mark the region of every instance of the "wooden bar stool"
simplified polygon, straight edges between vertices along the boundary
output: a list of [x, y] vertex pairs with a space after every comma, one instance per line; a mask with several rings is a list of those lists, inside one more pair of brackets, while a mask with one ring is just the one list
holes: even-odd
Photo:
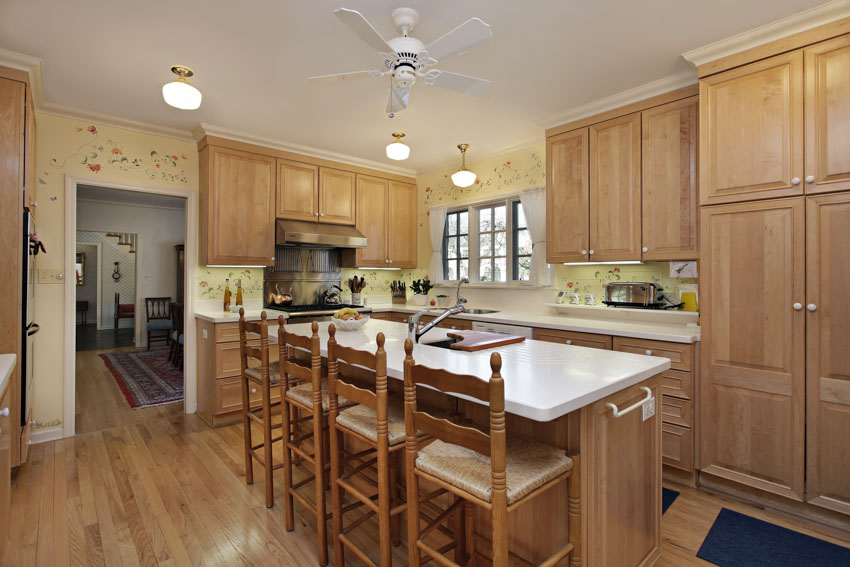
[[[261, 312], [261, 319], [258, 323], [245, 321], [244, 310], [240, 308], [239, 330], [240, 340], [243, 430], [245, 452], [246, 484], [253, 484], [253, 460], [259, 462], [264, 468], [266, 491], [266, 507], [271, 508], [274, 502], [273, 471], [282, 468], [283, 464], [273, 465], [273, 443], [282, 440], [282, 435], [273, 438], [272, 433], [274, 429], [279, 429], [281, 424], [272, 424], [272, 409], [278, 406], [280, 402], [271, 403], [271, 388], [279, 386], [281, 378], [279, 362], [269, 363], [268, 324], [265, 311]], [[263, 429], [263, 442], [254, 446], [252, 439], [252, 422], [257, 424]], [[261, 403], [258, 408], [252, 409], [251, 393], [256, 391], [255, 386], [260, 388]], [[256, 340], [255, 334], [259, 339], [259, 346], [251, 346], [248, 342]], [[255, 361], [259, 364], [250, 364]]]
[[[564, 451], [539, 442], [507, 435], [505, 428], [504, 381], [500, 374], [502, 357], [494, 352], [490, 359], [492, 374], [489, 382], [474, 376], [460, 375], [415, 364], [412, 357], [413, 343], [409, 338], [405, 343], [404, 380], [409, 560], [410, 567], [419, 567], [423, 563], [420, 553], [424, 552], [438, 564], [446, 566], [471, 565], [474, 561], [474, 504], [491, 513], [492, 567], [507, 567], [510, 559], [528, 565], [525, 560], [508, 551], [508, 513], [569, 478], [569, 542], [539, 565], [549, 567], [569, 555], [572, 565], [580, 565], [580, 557], [572, 552], [581, 548], [580, 507], [571, 505], [580, 499], [577, 457], [569, 458]], [[417, 408], [417, 385], [424, 385], [448, 394], [459, 394], [489, 404], [489, 432], [440, 419]], [[420, 531], [419, 507], [429, 497], [421, 498], [419, 492], [419, 478], [426, 479], [458, 497], [444, 512]], [[444, 555], [452, 546], [435, 549], [424, 541], [448, 515], [460, 513], [461, 507], [465, 509], [463, 526], [457, 529], [454, 562]], [[418, 429], [436, 438], [433, 442], [421, 448]]]
[[[278, 333], [281, 367], [287, 379], [282, 382], [282, 424], [287, 438], [284, 444], [284, 482], [286, 514], [285, 519], [287, 532], [294, 530], [294, 499], [316, 516], [316, 526], [319, 563], [322, 567], [328, 563], [327, 525], [328, 516], [325, 496], [327, 459], [326, 454], [328, 424], [329, 396], [327, 379], [322, 379], [322, 365], [317, 323], [313, 321], [311, 338], [287, 332], [284, 318], [280, 316]], [[312, 467], [312, 474], [295, 483], [293, 479], [293, 454]], [[311, 482], [315, 485], [315, 505], [298, 492], [299, 488]], [[346, 407], [352, 403], [340, 399], [340, 405]], [[304, 444], [309, 441], [312, 446], [312, 454]], [[302, 432], [302, 425], [309, 425], [307, 433]], [[293, 387], [291, 381], [304, 382]]]
[[[408, 508], [399, 495], [399, 456], [405, 440], [403, 401], [400, 397], [390, 398], [388, 391], [385, 335], [379, 332], [376, 338], [377, 348], [375, 353], [357, 350], [337, 344], [333, 323], [329, 327], [328, 354], [328, 383], [329, 395], [331, 487], [333, 492], [333, 515], [335, 566], [342, 567], [345, 563], [345, 547], [349, 549], [368, 565], [386, 567], [392, 566], [392, 546], [397, 545], [400, 528], [400, 516]], [[375, 515], [378, 517], [380, 562], [376, 563], [348, 537], [349, 533]], [[353, 478], [372, 484], [372, 478], [365, 475], [366, 471], [372, 471], [376, 464], [377, 493], [367, 494], [354, 485]], [[344, 436], [352, 438], [369, 448], [351, 455], [344, 455]], [[345, 527], [344, 513], [364, 506], [369, 510]], [[344, 399], [358, 404], [339, 412], [339, 399]], [[355, 498], [355, 503], [342, 507], [346, 492]]]

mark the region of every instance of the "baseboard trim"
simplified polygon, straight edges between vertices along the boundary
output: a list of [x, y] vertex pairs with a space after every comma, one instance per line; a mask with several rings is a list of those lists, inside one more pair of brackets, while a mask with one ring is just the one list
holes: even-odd
[[30, 441], [32, 445], [59, 440], [64, 437], [64, 431], [62, 426], [51, 428], [43, 429], [30, 433]]

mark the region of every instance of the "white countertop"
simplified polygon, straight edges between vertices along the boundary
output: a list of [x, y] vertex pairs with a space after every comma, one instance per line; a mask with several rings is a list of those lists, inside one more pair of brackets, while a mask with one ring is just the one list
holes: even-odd
[[[199, 310], [195, 312], [196, 318], [215, 323], [239, 322], [239, 313], [226, 312], [222, 310], [215, 311], [211, 310]], [[255, 321], [260, 320], [263, 309], [247, 309], [245, 312], [245, 318], [249, 321]], [[284, 313], [268, 309], [267, 314], [268, 320], [277, 320], [277, 316]]]
[[17, 358], [15, 354], [2, 354], [0, 357], [0, 395], [6, 387], [8, 381], [15, 367]]
[[[499, 352], [502, 358], [501, 373], [505, 382], [506, 411], [537, 421], [545, 422], [555, 419], [638, 383], [670, 368], [670, 361], [664, 358], [530, 340], [515, 344], [476, 352], [465, 352], [429, 346], [426, 344], [446, 338], [447, 329], [434, 328], [423, 336], [414, 349], [413, 356], [417, 363], [458, 373], [478, 376], [483, 379], [489, 379], [491, 372], [489, 360], [492, 352]], [[386, 338], [388, 376], [403, 381], [404, 342], [407, 337], [407, 324], [370, 319], [360, 331], [349, 332], [337, 331], [337, 339], [340, 345], [373, 352], [377, 347], [376, 338], [377, 332], [383, 332]], [[327, 356], [328, 321], [318, 324], [323, 356]], [[311, 336], [311, 323], [287, 325], [288, 332]], [[270, 325], [270, 338], [277, 339], [277, 328]]]

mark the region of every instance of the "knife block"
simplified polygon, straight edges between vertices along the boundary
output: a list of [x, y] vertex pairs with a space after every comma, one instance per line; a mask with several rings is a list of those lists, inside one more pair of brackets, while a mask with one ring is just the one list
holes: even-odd
[[391, 291], [392, 297], [392, 304], [407, 304], [407, 296], [406, 289], [403, 290]]

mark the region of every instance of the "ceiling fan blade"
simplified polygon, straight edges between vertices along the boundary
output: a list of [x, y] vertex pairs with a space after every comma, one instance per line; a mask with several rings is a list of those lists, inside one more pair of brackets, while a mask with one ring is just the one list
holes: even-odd
[[323, 83], [336, 82], [372, 76], [378, 76], [382, 73], [378, 71], [372, 70], [366, 70], [364, 71], [350, 72], [309, 77], [308, 80], [315, 83]]
[[425, 50], [430, 58], [441, 61], [464, 52], [494, 37], [489, 26], [478, 18], [472, 18], [465, 22], [428, 45]]
[[340, 7], [340, 8], [334, 11], [338, 18], [344, 23], [367, 44], [377, 51], [382, 52], [392, 51], [385, 40], [360, 12]]
[[388, 114], [397, 112], [407, 108], [410, 89], [409, 87], [393, 87], [390, 94], [386, 111]]
[[466, 94], [472, 96], [481, 96], [487, 93], [490, 89], [492, 85], [491, 81], [456, 73], [436, 70], [431, 70], [426, 74], [425, 79], [426, 84], [432, 85]]

